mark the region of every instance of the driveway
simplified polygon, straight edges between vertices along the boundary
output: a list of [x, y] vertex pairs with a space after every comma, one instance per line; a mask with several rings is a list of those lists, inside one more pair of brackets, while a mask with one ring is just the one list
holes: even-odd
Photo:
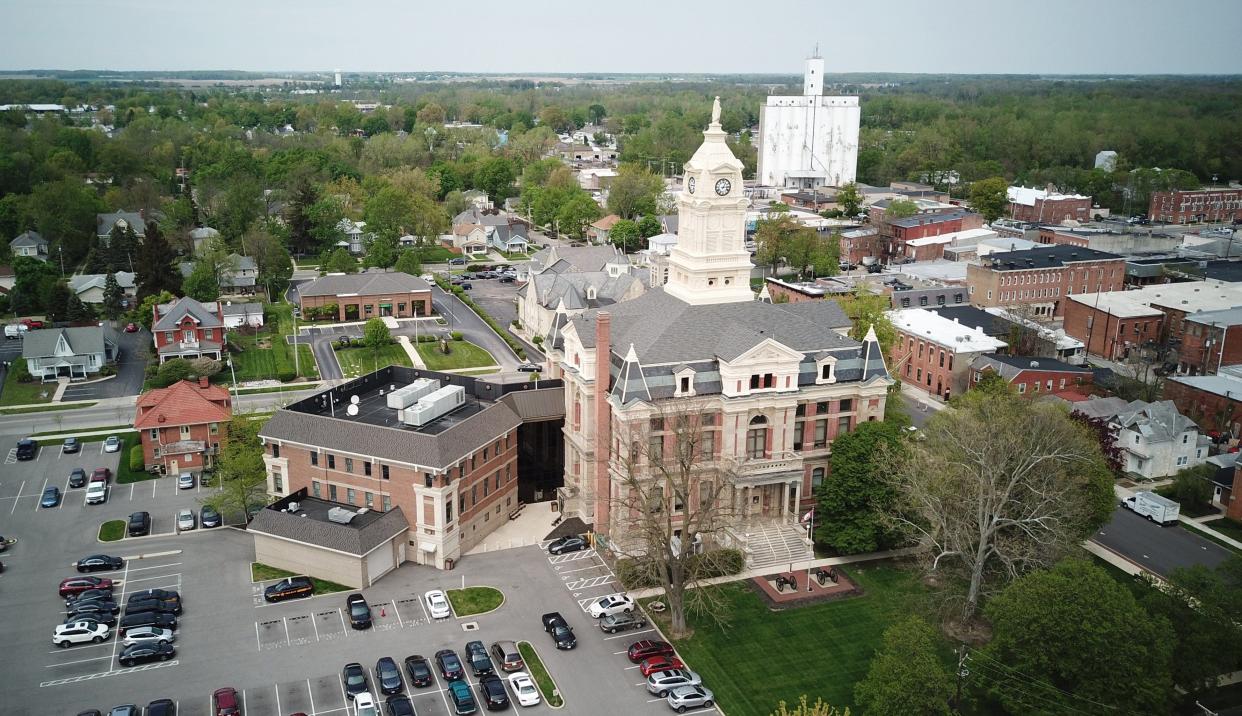
[[1092, 540], [1160, 576], [1167, 576], [1175, 569], [1198, 565], [1215, 567], [1233, 556], [1230, 551], [1179, 526], [1161, 527], [1118, 505], [1110, 522], [1096, 533]]
[[319, 369], [321, 378], [325, 380], [333, 380], [343, 378], [343, 374], [341, 370], [332, 347], [333, 343], [341, 337], [347, 335], [353, 338], [361, 338], [363, 331], [363, 326], [340, 327], [322, 326], [302, 327], [300, 331], [300, 342], [309, 343]]
[[446, 293], [437, 286], [431, 287], [435, 311], [447, 320], [449, 329], [463, 333], [465, 339], [489, 351], [505, 370], [514, 370], [521, 362], [505, 342], [478, 315], [455, 296]]
[[63, 401], [96, 400], [136, 395], [141, 394], [145, 370], [152, 347], [152, 334], [141, 327], [138, 332], [130, 333], [118, 332], [119, 339], [120, 355], [117, 365], [117, 377], [99, 382], [76, 385], [71, 384], [62, 396]]

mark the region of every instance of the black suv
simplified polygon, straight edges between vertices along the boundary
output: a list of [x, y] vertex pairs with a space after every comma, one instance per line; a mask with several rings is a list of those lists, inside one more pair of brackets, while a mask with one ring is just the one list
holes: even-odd
[[275, 602], [312, 596], [314, 587], [310, 578], [302, 576], [291, 577], [269, 586], [264, 591], [264, 599], [268, 602]]
[[435, 659], [442, 675], [445, 680], [452, 681], [463, 679], [464, 675], [464, 670], [458, 657], [454, 651], [447, 649], [438, 651], [435, 655]]
[[370, 609], [364, 596], [360, 593], [357, 593], [347, 596], [347, 609], [351, 627], [358, 630], [371, 628], [372, 624], [372, 617]]
[[395, 661], [390, 657], [382, 657], [377, 662], [375, 668], [375, 674], [381, 694], [388, 695], [399, 693], [403, 690], [403, 685], [400, 670]]
[[152, 612], [137, 612], [131, 613], [127, 611], [126, 615], [120, 621], [118, 628], [118, 635], [122, 638], [129, 629], [138, 627], [147, 626], [168, 629], [177, 629], [177, 618], [171, 614]]
[[69, 488], [81, 488], [86, 486], [87, 480], [87, 475], [82, 467], [72, 469], [68, 477], [68, 484]]
[[145, 511], [137, 512], [131, 514], [128, 521], [128, 535], [131, 537], [148, 535], [150, 533], [151, 521], [149, 513]]
[[126, 613], [153, 612], [177, 615], [181, 613], [182, 609], [180, 600], [176, 599], [168, 599], [146, 598], [145, 599], [133, 600], [127, 602], [126, 607]]
[[19, 440], [17, 445], [15, 458], [20, 461], [27, 461], [35, 458], [38, 447], [36, 441], [29, 438]]
[[469, 663], [473, 672], [476, 677], [488, 674], [494, 673], [494, 666], [492, 661], [488, 654], [483, 642], [477, 640], [469, 642], [465, 645], [465, 651], [466, 659]]
[[545, 632], [549, 633], [553, 638], [556, 648], [566, 650], [576, 648], [576, 638], [572, 629], [558, 611], [542, 615], [542, 620]]
[[366, 671], [359, 663], [353, 662], [345, 665], [342, 672], [342, 681], [348, 698], [352, 700], [359, 693], [369, 692], [369, 688]]

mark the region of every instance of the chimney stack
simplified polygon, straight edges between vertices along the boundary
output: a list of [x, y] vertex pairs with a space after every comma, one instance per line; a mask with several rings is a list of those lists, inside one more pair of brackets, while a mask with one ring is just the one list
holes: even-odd
[[209, 378], [201, 375], [198, 379], [198, 384], [201, 389], [207, 389], [209, 386]]

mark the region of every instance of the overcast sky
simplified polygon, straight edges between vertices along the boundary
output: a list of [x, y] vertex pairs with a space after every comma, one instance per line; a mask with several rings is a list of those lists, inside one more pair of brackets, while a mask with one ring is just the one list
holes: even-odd
[[1242, 0], [959, 0], [955, 2], [836, 0], [767, 2], [752, 0], [637, 0], [585, 3], [537, 0], [342, 0], [0, 0], [0, 69], [188, 70], [192, 69], [398, 71], [434, 70], [480, 72], [801, 73], [801, 61], [818, 42], [829, 72], [1020, 73], [1095, 74], [1242, 73]]

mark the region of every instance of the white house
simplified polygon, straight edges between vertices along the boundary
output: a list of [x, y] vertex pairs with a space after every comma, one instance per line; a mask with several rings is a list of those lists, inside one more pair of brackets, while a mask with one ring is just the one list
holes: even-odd
[[28, 230], [19, 235], [10, 242], [13, 257], [23, 256], [47, 261], [49, 242], [37, 232]]
[[190, 231], [189, 236], [192, 243], [192, 249], [194, 254], [199, 254], [209, 247], [212, 241], [220, 237], [220, 232], [214, 228], [208, 227], [199, 227]]
[[1138, 400], [1127, 402], [1119, 398], [1104, 398], [1072, 403], [1072, 410], [1094, 418], [1106, 418], [1116, 437], [1116, 446], [1124, 452], [1123, 469], [1149, 479], [1167, 477], [1181, 470], [1204, 462], [1208, 457], [1210, 437], [1200, 434], [1195, 423], [1179, 413], [1173, 401], [1146, 402]]
[[61, 376], [73, 379], [83, 379], [92, 374], [100, 372], [105, 364], [116, 361], [119, 353], [116, 335], [111, 329], [98, 326], [44, 329], [28, 332], [23, 340], [22, 357], [26, 360], [29, 373], [45, 382], [54, 381]]
[[[107, 274], [78, 274], [70, 277], [67, 282], [70, 289], [83, 303], [98, 305], [103, 303], [106, 284]], [[136, 297], [135, 273], [131, 272], [118, 271], [114, 275], [124, 297], [122, 305], [128, 307]]]
[[235, 328], [245, 325], [254, 328], [261, 328], [264, 324], [264, 314], [263, 305], [259, 303], [226, 303], [222, 308], [224, 327], [228, 329]]
[[357, 222], [347, 218], [343, 218], [338, 222], [337, 227], [345, 237], [343, 240], [336, 243], [337, 247], [344, 248], [354, 255], [362, 254], [364, 250], [365, 228], [366, 222]]

